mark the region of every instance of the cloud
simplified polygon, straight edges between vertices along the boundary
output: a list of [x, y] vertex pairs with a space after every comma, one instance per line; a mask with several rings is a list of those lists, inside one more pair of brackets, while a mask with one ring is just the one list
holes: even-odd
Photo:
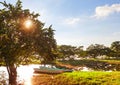
[[115, 36], [119, 36], [120, 34], [120, 32], [114, 32], [113, 35]]
[[78, 23], [80, 20], [80, 18], [68, 18], [64, 20], [64, 23], [69, 25], [73, 25]]
[[120, 4], [112, 4], [111, 6], [107, 5], [101, 6], [96, 7], [95, 12], [94, 18], [95, 17], [99, 19], [100, 18], [106, 17], [116, 12], [119, 12], [120, 14]]

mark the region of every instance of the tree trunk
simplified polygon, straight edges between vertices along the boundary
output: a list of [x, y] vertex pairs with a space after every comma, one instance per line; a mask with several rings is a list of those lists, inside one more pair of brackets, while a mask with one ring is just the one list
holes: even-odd
[[17, 85], [17, 70], [15, 66], [16, 65], [9, 65], [11, 66], [7, 66], [7, 70], [9, 75], [9, 85]]

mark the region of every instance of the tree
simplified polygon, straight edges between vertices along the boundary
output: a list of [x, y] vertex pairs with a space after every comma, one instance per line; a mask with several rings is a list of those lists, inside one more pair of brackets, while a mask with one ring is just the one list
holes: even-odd
[[111, 44], [111, 49], [117, 52], [120, 51], [120, 41], [116, 41]]
[[80, 57], [86, 57], [87, 55], [86, 51], [82, 48], [85, 46], [80, 46], [75, 49], [75, 54], [79, 56]]
[[112, 57], [112, 56], [114, 52], [108, 47], [103, 48], [105, 49], [101, 49], [101, 54], [104, 55], [109, 56], [107, 57]]
[[111, 48], [112, 51], [114, 51], [114, 56], [119, 57], [120, 57], [120, 41], [116, 41], [112, 43], [110, 48]]
[[75, 51], [76, 47], [69, 45], [60, 45], [62, 46], [58, 46], [58, 49], [57, 47], [60, 57], [64, 59], [65, 58], [69, 58], [70, 56], [75, 54]]
[[106, 48], [104, 45], [95, 44], [94, 46], [93, 44], [91, 45], [87, 48], [87, 53], [94, 58], [97, 58], [95, 57], [100, 56], [106, 54], [102, 51]]
[[40, 21], [38, 19], [39, 14], [31, 13], [30, 12], [28, 9], [23, 10], [22, 7], [21, 1], [19, 0], [18, 0], [16, 4], [15, 5], [9, 4], [8, 4], [4, 1], [5, 2], [0, 2], [4, 7], [3, 9], [0, 9], [0, 59], [3, 59], [4, 63], [5, 61], [6, 66], [9, 76], [9, 85], [17, 85], [16, 79], [17, 77], [17, 68], [19, 64], [21, 64], [22, 61], [26, 60], [29, 56], [34, 54], [36, 53], [43, 57], [44, 60], [46, 61], [55, 59], [55, 56], [56, 42], [53, 35], [54, 35], [54, 30], [52, 30], [52, 26], [48, 27], [49, 28], [44, 28], [44, 23], [43, 23]]

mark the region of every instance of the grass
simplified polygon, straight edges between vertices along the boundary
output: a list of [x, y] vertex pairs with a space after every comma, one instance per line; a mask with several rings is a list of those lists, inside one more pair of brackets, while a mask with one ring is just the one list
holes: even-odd
[[120, 85], [120, 72], [106, 72], [98, 71], [94, 71], [92, 72], [79, 72], [65, 73], [55, 76], [52, 81], [49, 81], [49, 84], [46, 85]]

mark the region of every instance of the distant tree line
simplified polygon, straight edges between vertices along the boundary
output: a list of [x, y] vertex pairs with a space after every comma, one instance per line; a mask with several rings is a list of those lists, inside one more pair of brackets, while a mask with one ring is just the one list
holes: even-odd
[[68, 45], [60, 45], [57, 47], [58, 57], [56, 58], [61, 59], [70, 58], [70, 56], [72, 56], [76, 55], [80, 58], [87, 58], [85, 57], [93, 58], [97, 58], [99, 56], [104, 56], [108, 58], [112, 58], [119, 59], [120, 57], [120, 41], [116, 41], [112, 42], [110, 47], [105, 46], [100, 44], [92, 44], [86, 48], [86, 50], [83, 49], [84, 46], [79, 46], [79, 47]]

